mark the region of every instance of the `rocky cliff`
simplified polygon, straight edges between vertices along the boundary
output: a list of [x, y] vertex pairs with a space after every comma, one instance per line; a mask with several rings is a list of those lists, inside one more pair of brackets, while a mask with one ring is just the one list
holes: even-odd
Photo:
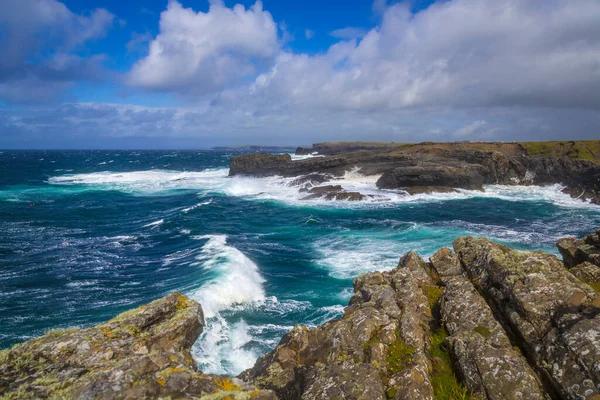
[[426, 261], [412, 251], [402, 257], [397, 267], [389, 271], [363, 274], [354, 281], [354, 293], [342, 317], [313, 328], [297, 326], [284, 336], [276, 348], [259, 359], [254, 366], [236, 378], [209, 375], [196, 371], [189, 349], [202, 330], [203, 320], [200, 305], [176, 293], [91, 328], [52, 332], [0, 353], [0, 396], [5, 399], [40, 398], [117, 399], [121, 398], [288, 399], [382, 399], [485, 399], [490, 400], [543, 399], [600, 400], [600, 296], [597, 278], [599, 274], [600, 235], [599, 231], [582, 239], [566, 238], [556, 243], [565, 260], [542, 252], [518, 251], [482, 238], [456, 238], [452, 249], [442, 248]]
[[346, 171], [357, 170], [364, 175], [375, 175], [379, 177], [376, 184], [378, 188], [404, 191], [410, 194], [429, 192], [445, 192], [457, 189], [483, 190], [484, 184], [525, 185], [546, 185], [559, 183], [565, 186], [564, 191], [574, 197], [590, 200], [600, 205], [600, 160], [591, 156], [579, 157], [579, 153], [553, 151], [534, 151], [537, 147], [530, 147], [516, 143], [422, 143], [410, 145], [377, 146], [373, 145], [337, 146], [325, 147], [324, 153], [328, 156], [294, 161], [287, 155], [271, 155], [267, 153], [258, 153], [231, 157], [230, 175], [303, 177], [321, 174], [331, 179], [343, 176]]

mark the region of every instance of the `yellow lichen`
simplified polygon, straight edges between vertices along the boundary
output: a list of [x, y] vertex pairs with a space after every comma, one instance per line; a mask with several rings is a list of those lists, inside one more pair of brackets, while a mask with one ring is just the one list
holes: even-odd
[[232, 380], [225, 378], [221, 380], [217, 378], [213, 378], [213, 382], [220, 388], [225, 391], [235, 391], [242, 390], [241, 386], [235, 384]]

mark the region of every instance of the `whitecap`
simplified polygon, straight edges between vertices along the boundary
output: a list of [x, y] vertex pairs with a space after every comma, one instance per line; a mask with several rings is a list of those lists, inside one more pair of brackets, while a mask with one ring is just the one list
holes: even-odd
[[164, 219], [160, 219], [160, 220], [155, 221], [145, 225], [142, 227], [156, 227], [162, 225], [164, 223]]

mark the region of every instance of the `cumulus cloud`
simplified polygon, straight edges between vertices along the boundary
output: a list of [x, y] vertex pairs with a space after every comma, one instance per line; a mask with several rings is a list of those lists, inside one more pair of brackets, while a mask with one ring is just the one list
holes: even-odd
[[513, 0], [494, 2], [483, 0], [455, 0], [434, 5], [415, 15], [405, 3], [386, 7], [380, 25], [370, 31], [359, 41], [344, 41], [333, 45], [326, 54], [311, 56], [290, 53], [280, 54], [271, 70], [257, 78], [251, 92], [257, 96], [319, 107], [355, 109], [394, 109], [435, 106], [470, 107], [508, 107], [512, 106], [541, 107], [600, 108], [600, 3], [594, 0], [555, 0], [551, 1]]
[[96, 9], [89, 15], [78, 15], [73, 13], [61, 2], [54, 0], [7, 0], [3, 2], [0, 14], [0, 85], [0, 99], [16, 102], [34, 102], [51, 100], [70, 86], [71, 82], [78, 79], [92, 79], [100, 72], [99, 63], [103, 57], [95, 56], [83, 59], [72, 52], [88, 40], [103, 37], [113, 22], [114, 15], [103, 9]]
[[260, 71], [261, 65], [268, 65], [279, 49], [278, 28], [270, 13], [263, 10], [262, 3], [258, 1], [248, 9], [239, 4], [227, 9], [221, 1], [212, 1], [208, 12], [196, 12], [189, 8], [185, 8], [175, 0], [171, 0], [160, 18], [160, 33], [150, 44], [148, 56], [136, 63], [127, 78], [131, 85], [152, 90], [176, 92], [189, 95], [203, 95], [221, 90], [239, 82], [242, 78], [254, 75]]
[[315, 31], [309, 29], [305, 29], [305, 38], [308, 40], [312, 39], [314, 37], [315, 33]]

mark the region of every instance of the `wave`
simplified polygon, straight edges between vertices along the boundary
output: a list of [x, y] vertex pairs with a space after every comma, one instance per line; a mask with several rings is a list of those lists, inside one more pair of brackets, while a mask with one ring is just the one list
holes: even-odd
[[252, 365], [259, 355], [243, 348], [252, 338], [247, 331], [247, 324], [242, 320], [231, 325], [223, 316], [221, 312], [235, 305], [263, 301], [265, 300], [264, 279], [260, 274], [257, 265], [237, 249], [227, 244], [227, 235], [209, 235], [193, 237], [198, 240], [207, 240], [200, 252], [196, 257], [197, 263], [206, 270], [213, 273], [214, 277], [190, 296], [202, 305], [206, 321], [206, 325], [203, 333], [193, 349], [193, 354], [203, 371], [209, 373], [238, 373]]
[[212, 199], [210, 199], [208, 200], [183, 209], [182, 211], [183, 213], [187, 213], [199, 207], [200, 207], [211, 204], [212, 203]]
[[[333, 208], [389, 207], [400, 204], [427, 203], [480, 198], [491, 198], [514, 202], [529, 201], [547, 202], [562, 207], [599, 209], [599, 206], [584, 200], [571, 198], [568, 194], [563, 193], [564, 186], [558, 184], [546, 186], [524, 186], [486, 185], [484, 192], [459, 189], [452, 193], [435, 193], [411, 195], [399, 190], [385, 190], [375, 187], [380, 175], [362, 175], [359, 168], [354, 168], [346, 172], [344, 176], [330, 181], [326, 185], [339, 185], [348, 191], [356, 191], [368, 196], [366, 200], [357, 202], [347, 201], [329, 201], [320, 199], [302, 200], [307, 195], [289, 184], [296, 178], [272, 177], [259, 178], [242, 176], [228, 177], [229, 168], [216, 168], [195, 172], [187, 171], [155, 170], [124, 172], [98, 172], [86, 174], [62, 175], [49, 178], [48, 182], [52, 185], [72, 186], [98, 190], [115, 190], [127, 193], [147, 195], [169, 195], [177, 191], [194, 190], [212, 193], [220, 193], [228, 196], [262, 200], [273, 200], [296, 206], [313, 206]], [[209, 203], [203, 202], [181, 210], [185, 213]]]
[[156, 227], [162, 225], [164, 223], [164, 219], [160, 219], [160, 220], [155, 221], [145, 225], [142, 227]]

